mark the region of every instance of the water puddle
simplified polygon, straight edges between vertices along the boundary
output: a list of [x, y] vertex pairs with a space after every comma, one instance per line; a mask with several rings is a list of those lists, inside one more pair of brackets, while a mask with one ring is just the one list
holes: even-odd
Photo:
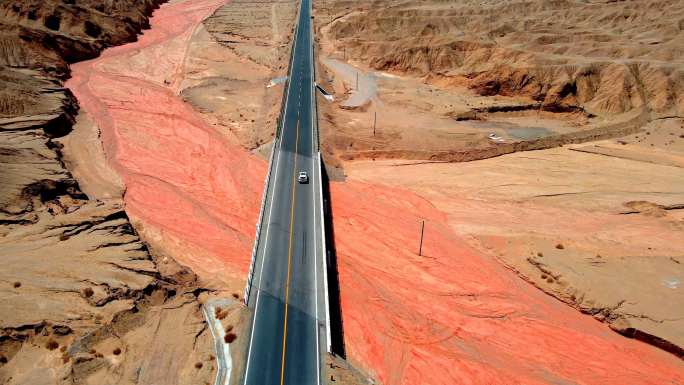
[[459, 121], [459, 123], [471, 128], [486, 130], [501, 133], [513, 138], [524, 140], [534, 140], [550, 136], [555, 134], [554, 132], [544, 127], [534, 126], [519, 126], [515, 124], [504, 122], [481, 121], [475, 120], [470, 120], [468, 121]]

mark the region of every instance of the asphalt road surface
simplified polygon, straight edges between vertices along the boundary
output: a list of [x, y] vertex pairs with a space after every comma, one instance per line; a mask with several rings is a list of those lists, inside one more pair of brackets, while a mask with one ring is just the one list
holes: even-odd
[[[272, 174], [265, 202], [263, 223], [257, 250], [252, 292], [248, 304], [254, 311], [244, 378], [244, 384], [263, 385], [303, 385], [320, 383], [321, 353], [325, 334], [322, 287], [322, 245], [319, 177], [316, 166], [317, 140], [313, 125], [312, 99], [313, 95], [310, 0], [302, 0], [292, 62], [280, 140], [276, 140]], [[299, 184], [296, 176], [301, 170], [307, 172], [310, 180], [308, 184]]]

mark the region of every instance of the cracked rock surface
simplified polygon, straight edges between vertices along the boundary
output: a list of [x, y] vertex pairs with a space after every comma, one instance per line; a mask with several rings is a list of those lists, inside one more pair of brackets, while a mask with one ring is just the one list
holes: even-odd
[[[86, 202], [81, 206], [68, 206], [75, 209], [71, 212], [60, 215], [52, 215], [42, 210], [34, 217], [35, 223], [28, 225], [17, 225], [10, 229], [4, 228], [6, 235], [0, 239], [0, 247], [3, 251], [3, 263], [0, 267], [0, 281], [10, 283], [1, 286], [0, 291], [4, 299], [0, 305], [1, 314], [0, 327], [35, 324], [45, 320], [56, 322], [74, 321], [85, 326], [98, 314], [111, 320], [114, 312], [134, 306], [131, 299], [141, 294], [144, 289], [153, 284], [158, 273], [145, 247], [133, 232], [120, 204], [115, 202]], [[20, 282], [21, 286], [14, 289], [13, 282]]]
[[[684, 271], [684, 261], [681, 257], [661, 256], [623, 256], [615, 258], [598, 256], [579, 258], [558, 252], [528, 258], [531, 267], [524, 270], [545, 290], [549, 291], [559, 298], [586, 313], [608, 323], [612, 329], [627, 336], [643, 340], [679, 355], [684, 355], [684, 314], [677, 310], [683, 306], [681, 296], [675, 295], [681, 288]], [[545, 283], [542, 279], [537, 280], [535, 276], [546, 277]], [[538, 269], [538, 274], [533, 273], [534, 268]]]

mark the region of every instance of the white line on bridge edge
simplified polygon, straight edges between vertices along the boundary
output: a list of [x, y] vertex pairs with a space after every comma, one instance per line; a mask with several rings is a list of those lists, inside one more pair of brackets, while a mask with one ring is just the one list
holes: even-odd
[[[317, 276], [318, 260], [318, 254], [315, 245], [314, 250], [314, 257], [315, 261], [314, 266], [315, 290], [315, 316], [316, 360], [317, 384], [320, 385], [321, 378], [320, 367], [320, 344], [319, 325], [318, 302], [318, 280]], [[309, 32], [310, 34], [309, 51], [310, 56], [309, 61], [310, 66], [309, 70], [310, 80], [310, 107], [313, 107], [315, 100], [315, 94], [313, 86], [314, 79], [313, 64], [313, 26], [309, 17]], [[311, 108], [310, 114], [311, 118], [311, 128], [312, 132], [311, 139], [311, 153], [312, 167], [315, 175], [314, 157], [313, 153], [314, 145], [314, 116], [314, 108]], [[315, 190], [312, 196], [314, 224], [314, 239], [317, 240], [316, 223], [316, 216], [315, 212], [316, 207]], [[309, 12], [312, 13], [312, 3], [309, 3]], [[318, 170], [319, 175], [318, 179], [320, 183], [321, 178], [320, 174], [321, 170]], [[322, 195], [322, 186], [319, 186], [319, 190]], [[318, 219], [322, 221], [323, 217]]]

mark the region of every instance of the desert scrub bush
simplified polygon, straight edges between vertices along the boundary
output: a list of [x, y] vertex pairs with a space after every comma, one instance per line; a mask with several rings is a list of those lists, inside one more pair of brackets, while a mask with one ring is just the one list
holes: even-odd
[[58, 348], [59, 348], [59, 343], [53, 339], [49, 339], [46, 344], [46, 348], [49, 350], [54, 350]]
[[94, 293], [93, 289], [91, 287], [87, 287], [82, 290], [82, 293], [85, 298], [91, 298]]
[[230, 332], [225, 335], [224, 338], [225, 343], [230, 343], [234, 342], [237, 337], [238, 336], [234, 333]]

